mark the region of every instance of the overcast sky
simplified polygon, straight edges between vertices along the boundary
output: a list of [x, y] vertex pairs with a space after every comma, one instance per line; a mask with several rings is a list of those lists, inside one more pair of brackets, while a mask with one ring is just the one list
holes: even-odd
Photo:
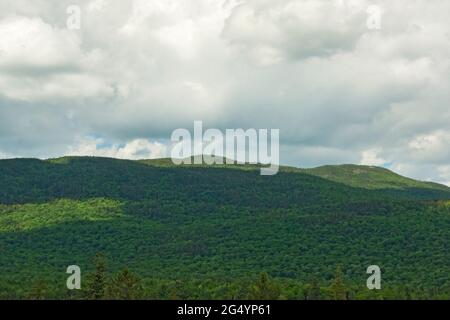
[[[281, 163], [302, 167], [344, 163], [352, 163], [385, 166], [403, 175], [450, 184], [450, 0], [347, 1], [343, 0], [244, 0], [240, 1], [206, 0], [70, 0], [0, 0], [0, 158], [19, 157], [45, 158], [66, 155], [95, 155], [125, 158], [152, 158], [165, 156], [171, 132], [178, 127], [192, 130], [194, 120], [202, 120], [206, 128], [280, 128]], [[71, 4], [81, 8], [81, 29], [68, 28], [74, 22], [66, 11]]]

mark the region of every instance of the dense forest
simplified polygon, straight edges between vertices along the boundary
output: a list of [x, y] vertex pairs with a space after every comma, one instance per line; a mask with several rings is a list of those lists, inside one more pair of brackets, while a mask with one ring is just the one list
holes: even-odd
[[[168, 159], [139, 161], [83, 157], [67, 157], [47, 160], [17, 159], [0, 161], [0, 299], [450, 299], [450, 189], [441, 185], [408, 179], [382, 168], [350, 165], [302, 169], [283, 167], [276, 176], [261, 176], [256, 165], [174, 166]], [[82, 290], [69, 290], [66, 286], [66, 267], [77, 264], [82, 269]], [[382, 271], [382, 290], [368, 290], [366, 268], [371, 265], [379, 265]]]

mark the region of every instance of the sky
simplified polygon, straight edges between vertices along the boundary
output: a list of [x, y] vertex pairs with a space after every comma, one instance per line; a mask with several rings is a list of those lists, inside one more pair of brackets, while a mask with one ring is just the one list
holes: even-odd
[[404, 176], [450, 184], [450, 0], [276, 0], [108, 0], [0, 0], [0, 158], [27, 157], [47, 158], [68, 155], [91, 155], [133, 159], [167, 157], [171, 133], [178, 128], [192, 129], [195, 120], [201, 120], [207, 128], [263, 128], [280, 130], [280, 160], [282, 164], [303, 167], [348, 163], [384, 166]]

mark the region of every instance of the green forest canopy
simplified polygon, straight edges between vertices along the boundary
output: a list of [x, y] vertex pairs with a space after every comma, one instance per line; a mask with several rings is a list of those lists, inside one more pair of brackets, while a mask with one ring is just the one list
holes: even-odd
[[[92, 258], [101, 252], [105, 257], [111, 282], [119, 288], [118, 279], [135, 283], [134, 273], [143, 286], [139, 297], [162, 299], [185, 298], [263, 298], [260, 291], [262, 283], [270, 287], [271, 297], [294, 299], [336, 297], [336, 279], [342, 278], [346, 295], [340, 298], [450, 298], [450, 188], [437, 184], [417, 181], [399, 176], [383, 168], [349, 165], [302, 169], [283, 167], [276, 176], [260, 176], [258, 166], [225, 165], [221, 166], [173, 166], [168, 159], [137, 161], [84, 157], [74, 158], [66, 157], [52, 160], [20, 159], [0, 161], [0, 298], [44, 297], [49, 298], [77, 298], [83, 295], [67, 291], [65, 284], [67, 266], [77, 264], [86, 273], [94, 273], [95, 265]], [[381, 266], [383, 291], [370, 293], [366, 286], [366, 268], [373, 264]]]

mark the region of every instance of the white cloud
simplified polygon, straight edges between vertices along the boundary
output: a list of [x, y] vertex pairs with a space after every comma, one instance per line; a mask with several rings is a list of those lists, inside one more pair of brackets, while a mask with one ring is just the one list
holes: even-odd
[[[259, 1], [248, 1], [236, 7], [228, 19], [224, 31], [224, 36], [231, 43], [240, 47], [244, 51], [249, 53], [252, 58], [261, 59], [260, 63], [267, 64], [267, 54], [277, 57], [271, 63], [279, 62], [285, 59], [296, 60], [311, 57], [330, 56], [339, 52], [352, 50], [361, 36], [368, 31], [365, 27], [366, 10], [348, 10], [348, 7], [333, 1], [314, 0], [296, 1], [284, 0], [275, 2]], [[367, 1], [360, 1], [362, 8], [367, 7]]]
[[2, 152], [1, 150], [0, 152], [0, 159], [10, 159], [15, 158], [15, 156], [11, 154]]
[[386, 160], [379, 157], [380, 150], [378, 149], [369, 149], [371, 150], [366, 150], [362, 152], [362, 154], [360, 164], [372, 166], [382, 166], [388, 163], [387, 162]]
[[439, 165], [438, 170], [440, 181], [444, 184], [445, 184], [450, 187], [450, 165], [445, 165], [444, 166], [440, 166]]
[[166, 157], [167, 155], [167, 148], [164, 144], [157, 142], [151, 142], [146, 139], [136, 139], [128, 142], [123, 145], [117, 145], [117, 144], [106, 146], [104, 144], [104, 140], [100, 139], [84, 139], [79, 141], [77, 145], [70, 147], [66, 154], [68, 156], [92, 156], [107, 157], [123, 159], [131, 159], [135, 160], [142, 159], [150, 159]]
[[5, 97], [12, 99], [30, 101], [38, 101], [43, 99], [76, 98], [91, 96], [107, 96], [112, 94], [112, 89], [99, 76], [88, 71], [91, 64], [97, 62], [99, 52], [94, 51], [87, 54], [81, 50], [81, 40], [77, 33], [64, 29], [56, 28], [44, 22], [39, 18], [31, 18], [13, 15], [0, 21], [0, 85], [0, 93]]
[[19, 72], [60, 69], [76, 67], [82, 54], [79, 47], [81, 41], [76, 34], [67, 30], [54, 28], [44, 22], [39, 18], [31, 18], [13, 15], [0, 21], [0, 32], [2, 36], [0, 38], [0, 68], [12, 72]]
[[103, 10], [107, 2], [105, 1], [107, 0], [94, 0], [89, 3], [88, 8], [89, 11], [99, 11]]
[[[448, 125], [450, 121], [450, 40], [449, 1], [403, 0], [394, 1], [308, 0], [185, 1], [179, 0], [125, 1], [77, 0], [82, 10], [81, 30], [66, 30], [67, 7], [73, 0], [18, 0], [0, 3], [0, 147], [4, 153], [22, 156], [55, 156], [66, 153], [68, 144], [75, 153], [127, 157], [135, 157], [141, 147], [148, 156], [159, 153], [141, 141], [142, 137], [153, 137], [159, 141], [169, 138], [172, 130], [180, 127], [191, 128], [194, 120], [203, 120], [206, 127], [231, 128], [269, 128], [280, 129], [282, 163], [305, 166], [341, 163], [389, 164], [394, 170], [413, 177], [446, 182], [450, 180], [445, 167], [450, 161]], [[374, 4], [382, 8], [381, 30], [374, 31], [367, 28], [367, 7]], [[102, 136], [105, 141], [77, 140], [79, 136]]]

